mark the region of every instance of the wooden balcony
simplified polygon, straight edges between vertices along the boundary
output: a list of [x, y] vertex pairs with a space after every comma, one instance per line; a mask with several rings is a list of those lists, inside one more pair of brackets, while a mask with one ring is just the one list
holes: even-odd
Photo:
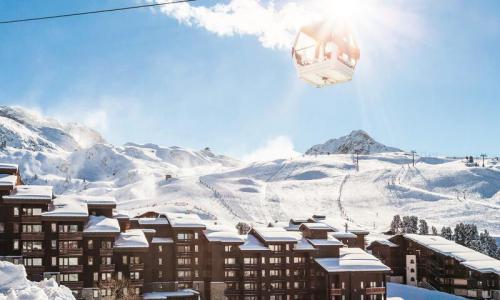
[[113, 254], [113, 249], [100, 249], [99, 252], [100, 256], [112, 256]]
[[40, 223], [41, 225], [41, 216], [21, 216], [21, 223]]
[[144, 264], [142, 263], [134, 264], [136, 263], [130, 263], [129, 266], [129, 271], [140, 271], [144, 270]]
[[61, 272], [72, 273], [82, 273], [83, 271], [83, 265], [60, 265], [59, 267], [59, 271]]
[[143, 286], [144, 282], [144, 280], [142, 279], [134, 279], [132, 280], [131, 278], [130, 283], [130, 285], [133, 286]]
[[384, 294], [386, 293], [386, 288], [384, 287], [370, 287], [366, 288], [366, 293], [367, 295]]
[[21, 252], [22, 254], [22, 256], [29, 257], [44, 257], [45, 255], [45, 251], [43, 250], [27, 250], [23, 249]]
[[338, 296], [342, 295], [342, 289], [339, 289], [334, 288], [330, 289], [330, 295], [334, 296]]
[[44, 266], [25, 266], [26, 271], [28, 274], [39, 273], [43, 273], [45, 269]]
[[79, 248], [75, 249], [70, 249], [60, 248], [59, 250], [59, 254], [63, 256], [82, 256], [83, 254], [83, 249]]
[[60, 232], [58, 235], [58, 239], [61, 240], [81, 240], [83, 239], [83, 235], [82, 232]]
[[84, 288], [83, 287], [83, 281], [78, 281], [74, 282], [60, 282], [60, 284], [65, 286], [69, 288], [70, 289], [75, 290]]
[[33, 232], [29, 233], [23, 232], [25, 233], [21, 233], [21, 240], [44, 240], [45, 236], [46, 235], [42, 232]]
[[115, 270], [115, 266], [114, 264], [110, 264], [108, 265], [100, 265], [99, 267], [99, 271], [102, 272], [114, 272]]

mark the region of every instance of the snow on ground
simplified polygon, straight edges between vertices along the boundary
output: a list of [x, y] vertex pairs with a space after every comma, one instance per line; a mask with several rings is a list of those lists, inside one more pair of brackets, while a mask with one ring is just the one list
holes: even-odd
[[132, 215], [150, 210], [197, 213], [202, 219], [219, 220], [233, 224], [239, 220], [258, 225], [265, 225], [271, 222], [308, 217], [314, 214], [325, 214], [337, 228], [347, 223], [349, 227], [381, 232], [387, 230], [394, 214], [410, 215], [414, 214], [440, 229], [442, 225], [453, 226], [458, 222], [474, 222], [480, 230], [487, 229], [494, 235], [500, 235], [500, 162], [495, 159], [486, 159], [487, 167], [467, 167], [461, 159], [433, 157], [417, 157], [417, 165], [411, 166], [411, 155], [403, 152], [384, 152], [394, 150], [356, 133], [352, 141], [348, 138], [334, 145], [348, 152], [360, 146], [370, 148], [371, 154], [359, 155], [359, 171], [353, 154], [306, 155], [289, 159], [244, 163], [226, 156], [214, 154], [210, 149], [194, 150], [178, 147], [163, 147], [152, 144], [141, 145], [132, 143], [117, 146], [106, 143], [99, 134], [76, 124], [67, 125], [18, 109], [0, 107], [0, 128], [6, 147], [0, 150], [0, 163], [18, 163], [25, 184], [53, 185], [55, 194], [76, 194], [116, 197], [119, 209], [128, 211]]
[[75, 300], [69, 288], [63, 286], [59, 286], [54, 279], [46, 280], [38, 283], [27, 280], [24, 266], [20, 265], [15, 265], [11, 263], [3, 261], [0, 261], [0, 300]]
[[408, 300], [454, 300], [467, 299], [465, 298], [437, 291], [431, 290], [405, 285], [394, 283], [387, 283], [387, 300], [402, 300], [400, 299]]

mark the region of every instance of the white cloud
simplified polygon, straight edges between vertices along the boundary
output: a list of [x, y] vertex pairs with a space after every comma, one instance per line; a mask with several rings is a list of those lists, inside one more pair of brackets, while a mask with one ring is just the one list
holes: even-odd
[[278, 159], [283, 158], [289, 158], [294, 157], [300, 155], [300, 153], [294, 150], [294, 146], [290, 138], [286, 136], [279, 136], [267, 141], [263, 146], [248, 154], [243, 156], [242, 160], [247, 162], [262, 161], [266, 161]]

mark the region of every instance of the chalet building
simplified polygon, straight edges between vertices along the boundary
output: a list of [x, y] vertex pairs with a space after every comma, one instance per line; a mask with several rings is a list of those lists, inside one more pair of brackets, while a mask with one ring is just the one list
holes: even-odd
[[217, 225], [194, 214], [165, 212], [147, 212], [134, 218], [116, 210], [116, 199], [105, 197], [64, 195], [55, 197], [50, 186], [23, 185], [16, 165], [0, 165], [0, 259], [24, 265], [30, 280], [53, 278], [73, 291], [77, 299], [119, 299], [126, 295], [137, 295], [138, 299], [284, 300], [297, 299], [386, 299], [386, 279], [391, 270], [378, 259], [364, 251], [365, 236], [369, 232], [357, 231], [339, 232], [329, 224], [324, 216], [292, 220], [282, 226], [252, 228], [248, 234], [240, 235], [233, 226], [227, 227]]
[[405, 234], [392, 237], [387, 240], [375, 241], [367, 248], [393, 270], [389, 280], [416, 286], [428, 287], [452, 294], [475, 299], [500, 299], [500, 261], [475, 251], [439, 236], [410, 234]]

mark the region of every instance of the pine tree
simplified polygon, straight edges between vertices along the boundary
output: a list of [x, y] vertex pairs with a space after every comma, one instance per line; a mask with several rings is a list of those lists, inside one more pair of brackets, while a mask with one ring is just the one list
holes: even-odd
[[429, 233], [429, 228], [427, 223], [424, 219], [420, 219], [419, 223], [418, 232], [421, 235], [428, 235]]
[[394, 234], [400, 233], [402, 230], [402, 223], [401, 218], [399, 215], [395, 215], [393, 218], [393, 219], [390, 226], [390, 231]]
[[432, 235], [437, 236], [438, 234], [438, 232], [435, 226], [433, 226], [431, 227]]
[[465, 225], [462, 223], [460, 223], [455, 226], [455, 227], [453, 235], [453, 240], [457, 243], [463, 245], [465, 245], [465, 241], [466, 239], [465, 234], [466, 236], [465, 229]]
[[479, 244], [479, 243], [474, 242], [479, 240], [479, 236], [477, 228], [478, 227], [474, 224], [465, 224], [465, 241], [464, 245], [467, 247], [471, 247], [474, 243], [474, 245]]
[[405, 233], [417, 233], [418, 231], [418, 217], [414, 216], [403, 216], [403, 219], [402, 224], [403, 230], [401, 230]]
[[441, 236], [449, 240], [454, 240], [454, 238], [451, 227], [442, 227], [441, 232]]
[[484, 229], [484, 232], [479, 234], [480, 251], [483, 253], [492, 257], [496, 256], [499, 249], [494, 238], [490, 236], [488, 231]]

